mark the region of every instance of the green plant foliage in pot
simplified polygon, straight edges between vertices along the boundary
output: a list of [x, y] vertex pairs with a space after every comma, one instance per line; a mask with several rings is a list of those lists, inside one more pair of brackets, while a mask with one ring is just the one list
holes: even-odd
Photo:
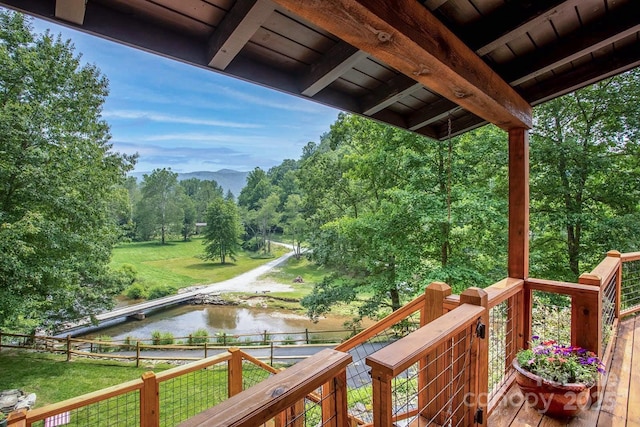
[[580, 347], [560, 344], [553, 340], [543, 340], [534, 335], [528, 349], [520, 350], [513, 361], [513, 366], [516, 372], [516, 381], [528, 403], [542, 413], [554, 417], [566, 418], [575, 416], [590, 404], [590, 389], [597, 381], [599, 373], [604, 373], [604, 366], [596, 354]]

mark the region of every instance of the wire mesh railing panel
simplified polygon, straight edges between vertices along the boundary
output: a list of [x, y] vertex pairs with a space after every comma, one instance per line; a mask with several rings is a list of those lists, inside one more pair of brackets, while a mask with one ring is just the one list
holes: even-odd
[[249, 361], [243, 359], [242, 371], [242, 375], [243, 391], [253, 386], [258, 384], [266, 379], [273, 374]]
[[221, 363], [189, 373], [159, 383], [160, 413], [160, 426], [174, 426], [187, 419], [207, 409], [212, 407], [228, 398], [228, 371], [226, 363]]
[[571, 301], [570, 296], [540, 291], [533, 291], [532, 303], [532, 336], [537, 336], [544, 340], [555, 340], [561, 343], [571, 343]]
[[514, 320], [515, 307], [509, 307], [510, 300], [506, 300], [501, 303], [493, 307], [489, 311], [489, 328], [488, 326], [489, 339], [488, 343], [489, 347], [488, 374], [489, 372], [488, 385], [489, 398], [491, 398], [504, 383], [513, 369], [508, 360], [514, 355], [510, 354], [515, 350], [514, 334], [515, 318]]
[[621, 298], [621, 310], [635, 309], [640, 308], [640, 260], [635, 261], [630, 261], [622, 263]]
[[605, 286], [602, 293], [602, 348], [605, 349], [609, 342], [613, 334], [614, 324], [616, 314], [616, 310], [617, 274], [615, 274]]
[[112, 427], [127, 427], [140, 425], [140, 394], [138, 389], [130, 392], [107, 399], [68, 411], [63, 411], [58, 414], [50, 416], [43, 420], [29, 424], [35, 427], [52, 427], [56, 426], [75, 427], [97, 426]]
[[[323, 413], [323, 406], [325, 402], [335, 399], [335, 391], [329, 387], [326, 388], [320, 387], [304, 399], [298, 402], [276, 416], [271, 423], [266, 423], [262, 426], [270, 426], [272, 425], [286, 427], [320, 427], [328, 425], [336, 425], [336, 413]], [[326, 407], [333, 407], [333, 405], [329, 405]]]
[[398, 340], [406, 336], [410, 333], [419, 328], [419, 312], [415, 312], [409, 316], [377, 334], [351, 349], [347, 351], [352, 357], [352, 362], [347, 368], [347, 386], [348, 390], [347, 399], [348, 410], [351, 415], [361, 421], [368, 423], [373, 421], [372, 402], [372, 382], [369, 366], [365, 364], [365, 359], [377, 351]]
[[439, 346], [427, 356], [426, 360], [415, 364], [394, 379], [392, 385], [393, 419], [397, 426], [410, 425], [417, 417], [421, 416], [426, 425], [459, 426], [471, 425], [473, 420], [469, 420], [469, 393], [472, 389], [471, 378], [472, 363], [471, 353], [474, 337], [475, 324]]

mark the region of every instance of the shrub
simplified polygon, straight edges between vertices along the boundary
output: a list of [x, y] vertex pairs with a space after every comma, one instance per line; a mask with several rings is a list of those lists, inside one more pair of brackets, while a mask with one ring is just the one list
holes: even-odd
[[137, 273], [136, 269], [133, 265], [129, 264], [122, 264], [118, 270], [120, 274], [127, 278], [126, 279], [128, 284], [131, 285], [134, 283], [137, 277]]
[[[97, 348], [97, 352], [103, 353], [115, 351], [115, 347], [113, 345], [109, 344], [99, 344]], [[96, 340], [107, 343], [111, 343], [112, 341], [112, 337], [110, 336], [105, 335], [98, 337]]]
[[155, 330], [156, 331], [152, 331], [151, 336], [153, 345], [160, 345], [162, 336], [162, 332]]
[[125, 296], [130, 299], [143, 299], [148, 298], [148, 293], [144, 286], [139, 283], [134, 283], [127, 288], [124, 292]]
[[174, 344], [175, 339], [173, 334], [170, 332], [166, 332], [161, 334], [160, 341], [160, 345], [170, 345]]
[[189, 343], [190, 344], [202, 344], [207, 342], [209, 337], [209, 332], [206, 328], [201, 328], [197, 330], [190, 336]]
[[176, 289], [169, 285], [157, 285], [150, 288], [148, 295], [148, 299], [155, 299], [174, 294]]
[[260, 237], [254, 237], [249, 240], [244, 242], [243, 241], [242, 248], [247, 251], [256, 252], [262, 248], [263, 244], [262, 238]]

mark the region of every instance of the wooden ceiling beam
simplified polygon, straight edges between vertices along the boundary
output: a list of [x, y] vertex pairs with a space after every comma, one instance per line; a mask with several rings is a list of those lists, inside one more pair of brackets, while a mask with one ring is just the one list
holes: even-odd
[[460, 107], [454, 103], [446, 99], [439, 99], [439, 100], [418, 110], [408, 118], [408, 129], [413, 131], [432, 124], [439, 120], [446, 118], [450, 114], [460, 109]]
[[562, 39], [558, 43], [535, 51], [530, 54], [516, 59], [503, 67], [496, 67], [499, 74], [503, 76], [511, 85], [516, 86], [520, 84], [614, 43], [630, 35], [640, 31], [640, 23], [637, 19], [640, 15], [640, 2], [635, 1], [624, 4], [607, 15], [603, 20], [584, 27], [572, 34]]
[[403, 74], [399, 74], [387, 82], [382, 84], [371, 93], [367, 95], [361, 100], [362, 108], [362, 114], [369, 116], [374, 114], [384, 109], [405, 97], [423, 88], [423, 85], [408, 77]]
[[531, 106], [470, 49], [418, 2], [413, 0], [274, 0], [277, 4], [317, 26], [381, 60], [385, 63], [473, 113], [505, 129], [531, 127]]
[[335, 45], [324, 55], [320, 61], [311, 65], [308, 72], [301, 80], [300, 87], [300, 91], [302, 95], [312, 97], [336, 80], [360, 61], [368, 56], [368, 54], [342, 41]]
[[260, 27], [269, 17], [275, 9], [275, 4], [268, 0], [243, 0], [235, 2], [234, 6], [229, 10], [209, 40], [209, 66], [223, 71], [238, 54]]
[[86, 0], [56, 0], [55, 13], [55, 17], [78, 25], [83, 25], [86, 8]]
[[530, 101], [533, 106], [574, 91], [581, 88], [640, 66], [640, 40], [635, 43], [617, 50], [610, 55], [597, 58], [593, 63], [589, 63], [561, 75], [559, 75], [537, 84], [531, 88], [523, 91], [523, 96]]
[[509, 2], [475, 25], [470, 25], [460, 28], [457, 32], [460, 36], [479, 56], [483, 56], [519, 37], [550, 20], [555, 18], [564, 13], [575, 13], [574, 9], [583, 0], [538, 0], [530, 2]]

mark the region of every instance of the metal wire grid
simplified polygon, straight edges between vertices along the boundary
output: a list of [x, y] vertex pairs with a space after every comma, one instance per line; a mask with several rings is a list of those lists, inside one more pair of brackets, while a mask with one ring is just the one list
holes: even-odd
[[174, 426], [187, 419], [207, 409], [212, 407], [228, 398], [228, 372], [226, 363], [221, 363], [164, 381], [159, 384], [160, 412], [160, 426]]
[[323, 395], [323, 388], [318, 388], [313, 394], [309, 396], [302, 402], [289, 408], [281, 414], [279, 414], [282, 420], [281, 424], [276, 423], [276, 425], [281, 425], [284, 427], [321, 427], [327, 425], [331, 425], [335, 423], [336, 414], [330, 414], [331, 416], [323, 420], [322, 405], [326, 399], [334, 399], [334, 392]]
[[562, 343], [571, 343], [571, 301], [570, 296], [540, 291], [533, 291], [532, 330], [532, 336], [538, 336], [545, 340], [552, 339]]
[[[470, 379], [471, 351], [475, 324], [456, 336], [430, 355], [426, 364], [421, 369], [417, 362], [399, 376], [393, 379], [393, 416], [399, 419], [406, 418], [401, 414], [406, 414], [416, 410], [424, 417], [430, 417], [425, 425], [460, 426], [470, 425], [468, 406], [469, 402], [467, 394], [471, 389]], [[425, 396], [424, 407], [418, 408], [418, 396], [422, 392]], [[417, 378], [424, 374], [428, 381], [419, 389], [419, 382]], [[418, 415], [406, 419], [405, 423], [409, 425]], [[428, 372], [438, 372], [435, 376], [429, 377]], [[399, 422], [395, 425], [405, 425]]]
[[347, 368], [347, 384], [348, 390], [347, 403], [349, 413], [359, 420], [365, 422], [372, 422], [372, 383], [369, 366], [365, 362], [366, 357], [409, 334], [419, 327], [419, 312], [416, 312], [411, 315], [372, 337], [347, 352], [352, 356], [352, 361]]
[[273, 374], [249, 361], [243, 360], [242, 369], [242, 375], [243, 391], [263, 381]]
[[65, 411], [44, 420], [30, 424], [35, 427], [51, 427], [55, 426], [76, 427], [96, 426], [105, 427], [127, 427], [140, 425], [140, 395], [138, 390], [130, 392], [69, 411]]
[[613, 332], [613, 326], [615, 318], [615, 312], [617, 280], [617, 274], [612, 277], [612, 279], [606, 285], [602, 294], [602, 348], [604, 349], [608, 344]]
[[622, 265], [621, 296], [621, 309], [623, 310], [640, 307], [640, 260], [636, 261], [624, 262]]
[[488, 329], [489, 339], [489, 353], [488, 370], [489, 372], [488, 385], [489, 398], [493, 397], [494, 394], [504, 383], [513, 369], [510, 363], [507, 363], [507, 353], [514, 345], [513, 338], [514, 336], [513, 331], [514, 320], [512, 316], [514, 310], [509, 310], [508, 299], [489, 310], [489, 325]]

